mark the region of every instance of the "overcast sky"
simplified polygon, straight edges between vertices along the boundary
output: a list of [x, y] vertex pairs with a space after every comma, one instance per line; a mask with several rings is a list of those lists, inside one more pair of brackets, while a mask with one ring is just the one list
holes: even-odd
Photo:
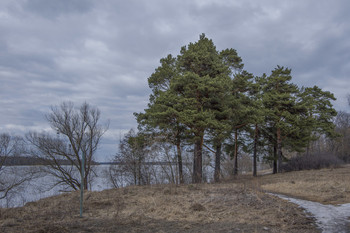
[[178, 55], [181, 47], [197, 41], [201, 33], [212, 39], [218, 50], [234, 48], [242, 58], [246, 70], [256, 75], [269, 74], [278, 64], [292, 69], [293, 82], [300, 86], [317, 86], [334, 93], [338, 100], [333, 103], [337, 110], [349, 110], [345, 96], [350, 92], [350, 0], [296, 0], [292, 1], [244, 0], [224, 1], [214, 0], [181, 1], [151, 0], [144, 1], [86, 0], [0, 0], [0, 131], [22, 135], [31, 130], [44, 131], [51, 130], [44, 117], [50, 110], [50, 106], [57, 105], [64, 101], [73, 101], [77, 106], [85, 101], [101, 110], [103, 122], [110, 120], [110, 127], [105, 136], [98, 155], [98, 160], [109, 160], [117, 151], [117, 144], [121, 135], [137, 125], [132, 113], [143, 111], [147, 104], [150, 91], [146, 80], [158, 66], [160, 59], [168, 54]]

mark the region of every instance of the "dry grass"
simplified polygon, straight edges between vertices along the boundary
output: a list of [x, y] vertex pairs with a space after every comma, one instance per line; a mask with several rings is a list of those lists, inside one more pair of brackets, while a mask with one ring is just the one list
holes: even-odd
[[334, 169], [330, 169], [312, 170], [291, 172], [273, 175], [267, 175], [258, 178], [262, 189], [269, 191], [288, 195], [308, 200], [320, 202], [326, 204], [337, 204], [350, 203], [350, 166], [343, 166], [345, 167]]
[[99, 192], [86, 192], [84, 203], [84, 217], [79, 219], [79, 192], [74, 192], [41, 200], [37, 202], [27, 203], [24, 207], [9, 209], [0, 209], [0, 232], [47, 232], [51, 233], [64, 232], [220, 232], [317, 232], [312, 219], [308, 218], [302, 210], [293, 204], [266, 194], [265, 191], [275, 192], [320, 202], [337, 204], [350, 202], [350, 166], [336, 169], [328, 169], [292, 172], [274, 175], [263, 175], [256, 178], [246, 175], [242, 175], [220, 184], [180, 185], [182, 186], [168, 185], [137, 187], [130, 187]]
[[246, 183], [236, 183], [208, 184], [176, 186], [169, 185], [140, 187], [130, 187], [119, 189], [107, 190], [100, 192], [88, 192], [85, 196], [84, 218], [79, 218], [79, 192], [75, 192], [41, 200], [37, 202], [29, 203], [25, 207], [10, 209], [2, 209], [0, 213], [0, 232], [317, 232], [311, 219], [305, 216], [304, 212], [294, 205], [287, 202], [260, 192], [258, 186], [252, 182]]

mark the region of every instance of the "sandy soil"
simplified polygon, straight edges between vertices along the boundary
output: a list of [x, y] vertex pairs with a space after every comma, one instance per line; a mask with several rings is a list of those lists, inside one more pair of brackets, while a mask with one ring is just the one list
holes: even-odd
[[27, 203], [24, 207], [9, 209], [0, 209], [0, 232], [160, 232], [320, 232], [315, 228], [314, 219], [307, 217], [302, 209], [284, 200], [266, 194], [264, 190], [326, 203], [343, 203], [350, 202], [349, 189], [350, 167], [335, 169], [325, 169], [317, 171], [308, 171], [294, 172], [275, 175], [266, 175], [256, 178], [249, 176], [241, 176], [229, 181], [217, 184], [183, 185], [179, 186], [167, 185], [140, 187], [130, 187], [119, 189], [106, 190], [101, 192], [86, 192], [84, 203], [84, 217], [79, 219], [79, 192], [74, 192], [41, 200], [37, 202]]

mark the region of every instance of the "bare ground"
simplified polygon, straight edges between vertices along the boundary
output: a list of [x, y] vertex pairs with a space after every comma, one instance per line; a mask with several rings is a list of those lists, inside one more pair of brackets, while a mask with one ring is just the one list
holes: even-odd
[[241, 176], [235, 179], [218, 184], [183, 185], [179, 186], [171, 185], [162, 185], [139, 187], [132, 187], [85, 193], [84, 208], [84, 217], [79, 219], [79, 192], [74, 192], [44, 199], [36, 202], [28, 203], [23, 207], [8, 209], [0, 209], [0, 232], [134, 232], [319, 232], [316, 228], [313, 219], [306, 216], [303, 210], [288, 202], [266, 194], [265, 190], [325, 203], [343, 203], [350, 202], [350, 183], [350, 167], [335, 169], [325, 169], [317, 171], [305, 171], [263, 176], [256, 178], [249, 176]]

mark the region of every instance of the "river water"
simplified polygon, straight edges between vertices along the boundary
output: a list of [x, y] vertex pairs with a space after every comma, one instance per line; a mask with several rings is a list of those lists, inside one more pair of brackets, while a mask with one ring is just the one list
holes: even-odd
[[320, 203], [288, 197], [283, 195], [268, 193], [270, 194], [289, 201], [298, 205], [301, 207], [313, 217], [316, 219], [316, 223], [323, 233], [346, 233], [350, 232], [350, 224], [349, 220], [350, 214], [350, 203], [339, 205], [324, 205]]
[[[28, 182], [26, 182], [10, 192], [6, 198], [0, 200], [0, 207], [19, 207], [25, 205], [26, 203], [36, 201], [40, 199], [52, 196], [61, 194], [66, 192], [67, 187], [63, 185], [53, 186], [56, 181], [54, 177], [48, 175], [43, 173], [37, 172], [34, 178]], [[99, 165], [94, 170], [95, 173], [94, 182], [89, 186], [89, 190], [94, 191], [101, 191], [101, 190], [113, 188], [112, 184], [108, 178], [108, 171], [109, 165]], [[6, 176], [11, 182], [11, 179], [26, 173], [32, 169], [40, 170], [36, 167], [26, 166], [15, 166], [13, 167], [8, 167], [2, 170], [0, 174], [0, 178], [4, 178], [1, 175]], [[3, 194], [0, 192], [0, 196]]]

